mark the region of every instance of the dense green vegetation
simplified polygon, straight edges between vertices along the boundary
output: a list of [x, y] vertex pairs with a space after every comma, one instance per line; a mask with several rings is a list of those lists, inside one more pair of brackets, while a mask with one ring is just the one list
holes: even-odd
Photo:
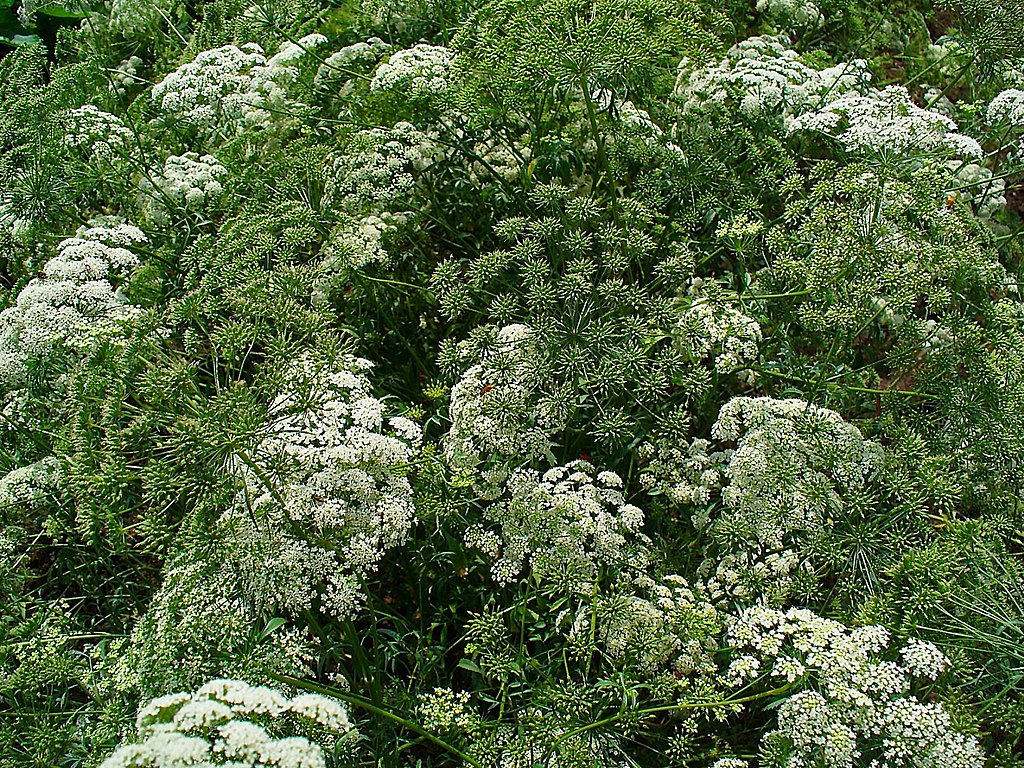
[[1021, 289], [1024, 156], [1024, 4], [1019, 0], [727, 0], [59, 0], [0, 0], [0, 767], [327, 766], [941, 768], [1024, 766], [1024, 296]]

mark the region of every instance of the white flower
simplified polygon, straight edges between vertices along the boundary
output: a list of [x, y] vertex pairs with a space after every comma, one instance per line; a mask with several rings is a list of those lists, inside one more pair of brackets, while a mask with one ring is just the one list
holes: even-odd
[[676, 327], [682, 345], [694, 359], [714, 358], [714, 368], [721, 373], [729, 373], [757, 359], [762, 335], [759, 324], [741, 311], [721, 302], [712, 302], [704, 298], [698, 298], [681, 314]]
[[57, 245], [57, 254], [44, 265], [42, 277], [32, 279], [19, 293], [13, 305], [0, 312], [0, 385], [9, 388], [18, 386], [25, 378], [29, 360], [44, 357], [62, 349], [91, 349], [103, 338], [111, 338], [120, 323], [139, 314], [115, 289], [109, 280], [128, 272], [140, 262], [135, 254], [123, 246], [145, 242], [145, 236], [137, 228], [103, 219], [94, 227], [81, 227], [74, 237], [63, 240]]
[[192, 151], [180, 156], [170, 156], [166, 159], [162, 170], [152, 172], [149, 177], [142, 177], [139, 182], [142, 203], [148, 210], [149, 217], [154, 223], [163, 224], [170, 220], [169, 215], [176, 207], [189, 210], [201, 210], [223, 191], [223, 182], [229, 172], [216, 157], [208, 154], [200, 156]]
[[353, 729], [341, 702], [318, 694], [303, 694], [291, 699], [274, 690], [237, 680], [220, 679], [211, 681], [192, 694], [178, 693], [154, 699], [141, 708], [136, 722], [140, 743], [122, 745], [101, 764], [101, 768], [185, 768], [189, 766], [241, 765], [234, 760], [241, 759], [247, 764], [281, 768], [325, 768], [326, 763], [321, 746], [299, 735], [275, 739], [262, 727], [246, 720], [247, 716], [260, 715], [277, 719], [289, 712], [338, 734], [349, 734]]
[[[849, 768], [867, 745], [881, 745], [885, 765], [903, 768], [982, 768], [984, 756], [976, 740], [955, 730], [947, 712], [938, 704], [923, 704], [909, 695], [910, 678], [922, 671], [935, 673], [941, 657], [931, 644], [912, 640], [901, 655], [912, 662], [903, 666], [879, 657], [889, 649], [889, 631], [875, 625], [851, 630], [841, 623], [820, 617], [806, 609], [793, 608], [784, 612], [761, 605], [746, 609], [740, 616], [729, 618], [727, 640], [735, 648], [765, 662], [774, 662], [774, 674], [790, 681], [813, 679], [814, 689], [798, 690], [779, 704], [776, 728], [766, 739], [779, 735], [792, 744], [787, 765], [819, 765], [829, 768]], [[739, 683], [743, 676], [733, 675]]]
[[404, 201], [412, 189], [417, 175], [444, 156], [444, 150], [436, 141], [436, 134], [419, 130], [409, 122], [400, 121], [390, 129], [376, 128], [359, 131], [351, 138], [349, 146], [333, 160], [328, 193], [342, 209], [362, 212], [368, 207], [380, 211], [397, 202]]
[[821, 27], [824, 23], [824, 17], [818, 7], [808, 0], [757, 0], [756, 8], [770, 17], [778, 23], [791, 29], [813, 29]]
[[729, 481], [721, 493], [726, 509], [725, 519], [742, 524], [761, 545], [780, 548], [787, 532], [815, 530], [842, 508], [842, 494], [865, 485], [874, 476], [881, 464], [881, 447], [863, 438], [857, 428], [847, 423], [836, 412], [796, 399], [783, 400], [737, 397], [722, 407], [711, 434], [715, 439], [737, 443], [723, 472]]
[[164, 114], [194, 127], [208, 139], [223, 133], [234, 136], [253, 128], [268, 128], [290, 104], [287, 95], [287, 86], [298, 76], [295, 62], [307, 53], [308, 49], [327, 41], [322, 35], [310, 35], [296, 43], [285, 42], [279, 53], [267, 59], [262, 48], [257, 43], [247, 43], [241, 46], [227, 45], [199, 53], [194, 60], [181, 65], [153, 87], [150, 96]]
[[1004, 122], [1016, 127], [1024, 127], [1024, 90], [1016, 88], [1011, 88], [1002, 91], [991, 101], [987, 109], [987, 115], [989, 123], [1000, 123]]
[[123, 156], [135, 140], [131, 131], [118, 116], [102, 111], [93, 105], [85, 105], [66, 113], [66, 128], [63, 138], [65, 146], [82, 151], [92, 160], [101, 163], [110, 163]]
[[949, 666], [949, 659], [932, 643], [911, 638], [900, 652], [904, 665], [913, 675], [934, 680]]
[[916, 155], [933, 155], [979, 159], [984, 153], [977, 141], [958, 133], [956, 123], [948, 117], [914, 105], [905, 86], [893, 85], [880, 90], [874, 88], [865, 95], [847, 94], [818, 109], [787, 121], [787, 132], [815, 131], [834, 136], [851, 152], [894, 153], [912, 157]]
[[370, 363], [350, 356], [341, 359], [336, 370], [301, 359], [290, 374], [293, 388], [272, 402], [266, 435], [249, 457], [238, 457], [231, 466], [245, 480], [246, 489], [219, 522], [230, 535], [229, 556], [244, 576], [246, 593], [255, 605], [297, 613], [310, 608], [319, 593], [324, 608], [342, 616], [350, 615], [358, 600], [357, 580], [372, 570], [385, 552], [407, 541], [415, 519], [412, 488], [401, 466], [410, 463], [423, 437], [418, 427], [408, 419], [385, 419], [386, 407], [372, 395], [369, 379], [363, 374]]
[[452, 425], [444, 441], [444, 450], [447, 461], [454, 466], [470, 467], [493, 454], [528, 461], [542, 456], [551, 444], [549, 434], [559, 428], [559, 424], [546, 422], [538, 407], [540, 379], [537, 364], [540, 353], [533, 331], [524, 324], [508, 325], [499, 330], [494, 345], [480, 357], [480, 362], [467, 369], [452, 389], [449, 415]]
[[467, 546], [479, 545], [485, 552], [498, 553], [491, 570], [493, 578], [501, 584], [507, 584], [519, 577], [526, 566], [540, 580], [566, 580], [578, 587], [593, 580], [599, 563], [607, 563], [640, 570], [645, 562], [646, 537], [638, 532], [645, 519], [639, 507], [626, 503], [613, 478], [595, 479], [594, 467], [585, 462], [579, 461], [542, 474], [522, 468], [509, 474], [500, 492], [485, 495], [491, 500], [483, 506], [484, 525], [468, 529], [466, 536]]
[[685, 58], [679, 63], [675, 94], [682, 100], [685, 111], [735, 100], [741, 111], [749, 117], [765, 116], [778, 112], [790, 116], [827, 103], [850, 91], [863, 89], [871, 78], [866, 62], [860, 59], [823, 70], [814, 70], [800, 61], [800, 54], [790, 49], [788, 37], [763, 35], [746, 39], [731, 47], [722, 61], [710, 67], [694, 68], [691, 61]]
[[315, 83], [319, 85], [327, 81], [351, 77], [350, 69], [354, 66], [364, 66], [375, 62], [389, 51], [392, 47], [377, 37], [371, 37], [367, 41], [351, 44], [333, 53], [324, 60], [317, 72], [315, 78]]
[[413, 48], [396, 52], [378, 68], [370, 84], [371, 90], [384, 91], [396, 91], [411, 97], [433, 96], [443, 93], [449, 86], [449, 73], [456, 55], [446, 47], [423, 44], [417, 44]]

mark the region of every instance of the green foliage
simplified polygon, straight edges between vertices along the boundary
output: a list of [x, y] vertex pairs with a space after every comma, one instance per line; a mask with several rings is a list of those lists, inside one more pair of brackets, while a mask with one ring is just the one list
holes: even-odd
[[[856, 3], [843, 0], [705, 3], [699, 0], [120, 1], [93, 5], [80, 25], [48, 6], [0, 1], [2, 19], [21, 14], [44, 40], [21, 39], [0, 61], [0, 766], [82, 768], [185, 764], [166, 748], [218, 744], [212, 760], [307, 766], [738, 768], [748, 765], [832, 768], [1020, 768], [1024, 605], [1020, 499], [1024, 485], [1024, 316], [1021, 282], [1021, 9], [1015, 1]], [[346, 711], [356, 727], [346, 739], [299, 720], [303, 706], [319, 725]]]

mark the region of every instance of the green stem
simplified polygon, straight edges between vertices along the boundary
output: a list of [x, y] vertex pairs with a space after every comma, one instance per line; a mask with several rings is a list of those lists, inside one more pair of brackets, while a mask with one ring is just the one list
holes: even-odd
[[475, 768], [484, 768], [483, 764], [450, 744], [438, 738], [417, 724], [378, 706], [356, 695], [327, 686], [322, 685], [286, 675], [271, 672], [267, 675], [273, 679], [300, 689], [332, 697], [361, 708], [367, 711], [390, 720], [420, 735]]
[[790, 685], [788, 684], [779, 688], [745, 697], [708, 702], [685, 703], [666, 705], [635, 711], [628, 710], [578, 728], [564, 734], [554, 743], [555, 748], [566, 740], [585, 732], [613, 724], [628, 717], [635, 717], [666, 712], [725, 707], [729, 707], [763, 699], [782, 694], [789, 690]]
[[[939, 396], [929, 393], [909, 390], [887, 389], [877, 389], [845, 385], [838, 385], [832, 384], [836, 387], [847, 391], [881, 395], [890, 394], [919, 397], [937, 400]], [[779, 379], [810, 385], [817, 385], [818, 382], [807, 379], [769, 370], [756, 368], [748, 368], [742, 370], [750, 370], [756, 373]]]

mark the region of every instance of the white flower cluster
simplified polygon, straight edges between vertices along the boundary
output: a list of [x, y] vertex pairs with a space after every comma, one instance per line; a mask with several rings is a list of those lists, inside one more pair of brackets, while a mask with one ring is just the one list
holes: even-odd
[[374, 263], [387, 265], [392, 257], [384, 240], [408, 220], [408, 214], [381, 211], [380, 215], [372, 214], [344, 219], [333, 229], [323, 249], [323, 277], [315, 284], [313, 298], [314, 302], [321, 304], [328, 300], [331, 290], [338, 284], [340, 277], [350, 270], [357, 270]]
[[834, 137], [850, 152], [863, 152], [875, 154], [897, 154], [906, 156], [927, 155], [980, 159], [984, 153], [977, 141], [959, 133], [956, 122], [945, 116], [917, 106], [904, 86], [892, 85], [882, 89], [873, 89], [865, 95], [847, 94], [814, 111], [788, 120], [786, 128], [789, 134], [804, 131], [820, 132]]
[[977, 163], [964, 163], [951, 159], [946, 165], [952, 173], [952, 178], [958, 189], [949, 193], [961, 197], [972, 204], [979, 218], [988, 219], [995, 213], [1005, 208], [1007, 201], [1005, 195], [1005, 181], [1001, 178], [993, 178], [994, 174], [991, 170]]
[[532, 155], [531, 149], [520, 141], [515, 141], [512, 147], [495, 136], [491, 135], [476, 143], [473, 148], [474, 157], [470, 157], [468, 163], [468, 176], [477, 187], [490, 183], [495, 175], [507, 182], [514, 182], [519, 179], [522, 169], [529, 161]]
[[764, 546], [781, 548], [786, 533], [817, 529], [842, 510], [844, 492], [861, 488], [876, 474], [882, 463], [882, 448], [875, 443], [865, 440], [858, 429], [844, 421], [838, 413], [798, 399], [779, 400], [768, 397], [735, 397], [722, 407], [712, 430], [712, 438], [736, 443], [736, 447], [729, 455], [725, 474], [729, 482], [721, 493], [726, 510], [722, 518], [743, 527]]
[[199, 53], [194, 60], [180, 66], [152, 88], [151, 97], [165, 115], [174, 117], [202, 131], [212, 135], [222, 131], [229, 135], [238, 134], [248, 129], [269, 127], [275, 118], [274, 112], [290, 107], [286, 87], [299, 74], [294, 64], [311, 49], [327, 41], [324, 36], [313, 33], [294, 43], [286, 41], [279, 53], [267, 59], [262, 48], [257, 43], [246, 43], [240, 47], [229, 45]]
[[[639, 451], [640, 458], [648, 462], [640, 478], [640, 485], [653, 493], [664, 494], [673, 504], [703, 506], [709, 504], [714, 496], [724, 483], [725, 470], [730, 452], [708, 451], [712, 444], [707, 440], [698, 438], [682, 446], [657, 445], [646, 442]], [[700, 519], [702, 523], [695, 520], [698, 529], [707, 524], [706, 511]]]
[[[723, 619], [718, 609], [692, 588], [683, 577], [676, 575], [666, 576], [659, 581], [642, 574], [634, 580], [636, 594], [611, 594], [599, 600], [596, 611], [599, 637], [609, 658], [634, 664], [646, 676], [670, 670], [680, 679], [690, 674], [713, 675], [718, 670], [712, 654], [717, 648], [717, 638], [721, 631]], [[583, 606], [574, 621], [571, 636], [578, 636], [589, 646], [591, 607]]]
[[372, 37], [363, 42], [359, 42], [346, 46], [327, 57], [318, 69], [315, 78], [317, 84], [336, 79], [346, 79], [352, 75], [346, 70], [355, 65], [362, 67], [374, 63], [392, 47], [377, 37]]
[[218, 551], [210, 554], [185, 551], [165, 568], [162, 584], [153, 597], [146, 613], [137, 623], [121, 654], [112, 654], [107, 678], [112, 689], [118, 692], [140, 692], [150, 695], [197, 686], [214, 676], [223, 676], [262, 680], [266, 670], [297, 676], [311, 675], [315, 649], [313, 638], [306, 627], [284, 625], [269, 633], [259, 633], [267, 619], [243, 595], [239, 577]]
[[416, 710], [421, 725], [436, 735], [455, 734], [471, 734], [480, 724], [480, 717], [470, 705], [470, 694], [465, 691], [456, 692], [449, 688], [436, 687], [430, 692], [420, 693]]
[[408, 30], [421, 26], [424, 19], [429, 18], [430, 10], [429, 0], [360, 0], [359, 4], [361, 12], [369, 18], [372, 29], [400, 35]]
[[724, 374], [734, 371], [757, 359], [762, 336], [759, 324], [741, 311], [724, 303], [701, 297], [693, 301], [683, 312], [676, 325], [679, 342], [692, 358], [698, 360], [713, 358], [715, 370]]
[[935, 64], [938, 71], [948, 77], [955, 76], [957, 72], [963, 65], [970, 53], [965, 44], [953, 37], [944, 36], [929, 44], [925, 52], [926, 58]]
[[32, 464], [11, 470], [0, 479], [0, 509], [8, 509], [15, 506], [29, 506], [57, 490], [62, 476], [63, 466], [61, 461], [52, 455]]
[[360, 131], [353, 137], [351, 145], [333, 161], [332, 186], [330, 192], [339, 205], [349, 210], [360, 210], [368, 206], [380, 212], [392, 204], [407, 197], [415, 182], [415, 175], [433, 164], [444, 154], [432, 134], [421, 131], [411, 124], [403, 120], [390, 129], [376, 128]]
[[223, 192], [222, 182], [229, 173], [217, 158], [209, 154], [200, 156], [192, 151], [180, 156], [171, 156], [166, 159], [162, 170], [154, 171], [149, 178], [143, 177], [139, 182], [141, 199], [151, 221], [156, 224], [166, 224], [170, 219], [170, 209], [181, 208], [191, 211], [199, 211]]
[[540, 355], [535, 332], [525, 325], [513, 324], [501, 329], [493, 346], [484, 352], [479, 362], [466, 370], [451, 391], [449, 418], [452, 425], [444, 441], [445, 459], [454, 467], [470, 467], [494, 455], [531, 461], [544, 455], [551, 445], [550, 435], [562, 426], [555, 416], [539, 408], [539, 389], [543, 382], [537, 362]]
[[765, 14], [781, 26], [794, 30], [815, 29], [821, 27], [825, 20], [819, 8], [813, 3], [808, 0], [757, 0], [756, 9]]
[[101, 764], [101, 768], [185, 768], [189, 766], [265, 766], [276, 768], [326, 768], [327, 764], [321, 745], [301, 736], [274, 737], [265, 727], [252, 720], [288, 726], [305, 720], [325, 729], [332, 740], [354, 730], [344, 706], [336, 700], [317, 694], [303, 694], [290, 698], [272, 689], [236, 680], [218, 679], [207, 683], [193, 693], [176, 693], [154, 699], [140, 709], [136, 721], [139, 743], [122, 745]]
[[[397, 228], [384, 217], [371, 214], [357, 219], [345, 221], [335, 229], [325, 247], [325, 267], [333, 271], [345, 269], [358, 269], [370, 263], [388, 262], [389, 255], [384, 243], [385, 236]], [[387, 219], [395, 219], [392, 215]]]
[[779, 681], [797, 685], [798, 690], [779, 704], [776, 729], [765, 736], [765, 741], [783, 743], [786, 768], [820, 765], [824, 768], [853, 768], [861, 757], [874, 757], [870, 765], [880, 768], [980, 768], [984, 763], [982, 750], [975, 739], [956, 731], [946, 710], [938, 703], [923, 704], [910, 694], [911, 683], [921, 670], [931, 678], [945, 668], [946, 660], [932, 644], [913, 640], [902, 650], [903, 664], [883, 658], [891, 643], [889, 630], [878, 625], [852, 629], [803, 609], [776, 610], [757, 605], [728, 620], [727, 640], [736, 653], [728, 674], [736, 684], [765, 673]]
[[319, 596], [326, 610], [344, 618], [353, 614], [361, 600], [360, 579], [372, 570], [387, 551], [407, 541], [415, 518], [412, 488], [402, 468], [411, 461], [422, 439], [420, 427], [405, 417], [385, 418], [386, 405], [372, 396], [370, 383], [365, 374], [373, 364], [349, 355], [333, 371], [304, 359], [292, 373], [294, 389], [272, 403], [268, 433], [251, 457], [237, 456], [234, 465], [245, 481], [245, 490], [221, 519], [221, 526], [230, 533], [231, 557], [242, 574], [249, 597], [259, 607], [295, 612], [309, 610]]
[[536, 580], [568, 584], [572, 589], [584, 591], [596, 579], [599, 565], [606, 564], [643, 570], [647, 538], [639, 532], [644, 523], [644, 512], [634, 505], [626, 503], [622, 493], [623, 480], [612, 472], [597, 472], [588, 462], [576, 461], [564, 467], [556, 467], [542, 474], [528, 469], [515, 470], [506, 478], [502, 472], [489, 473], [483, 524], [472, 526], [465, 534], [466, 544], [495, 559], [490, 572], [499, 584], [506, 585], [519, 578], [527, 566]]
[[949, 665], [949, 660], [934, 644], [914, 638], [910, 638], [907, 643], [900, 651], [904, 666], [911, 675], [931, 680], [935, 680]]
[[134, 316], [138, 310], [128, 304], [110, 282], [111, 277], [124, 275], [139, 263], [138, 258], [125, 247], [146, 242], [146, 237], [137, 227], [95, 219], [97, 226], [81, 227], [74, 237], [63, 240], [57, 247], [57, 254], [44, 265], [42, 277], [31, 280], [19, 293], [13, 305], [0, 313], [0, 387], [11, 388], [24, 381], [29, 360], [45, 357], [61, 345], [73, 349], [87, 349], [113, 330], [119, 322]]
[[264, 126], [269, 123], [270, 115], [264, 108], [270, 99], [281, 99], [280, 89], [264, 72], [266, 61], [262, 48], [253, 42], [239, 47], [228, 45], [198, 54], [194, 60], [180, 66], [152, 88], [151, 97], [166, 114], [175, 116], [192, 125], [212, 131], [222, 126], [230, 133], [236, 133], [250, 127]]
[[783, 35], [773, 36], [763, 35], [744, 40], [731, 47], [722, 61], [710, 67], [694, 68], [690, 59], [684, 58], [679, 65], [675, 94], [683, 103], [684, 110], [688, 111], [712, 104], [723, 104], [734, 98], [741, 111], [752, 118], [778, 111], [791, 115], [826, 104], [850, 91], [862, 90], [871, 79], [867, 64], [862, 60], [855, 60], [822, 70], [815, 70], [802, 62], [798, 53], [789, 48], [789, 40]]
[[296, 41], [286, 41], [280, 45], [278, 52], [267, 61], [266, 70], [278, 83], [291, 83], [298, 77], [299, 72], [297, 65], [312, 49], [317, 48], [329, 42], [327, 37], [319, 33], [311, 33]]
[[706, 558], [698, 569], [697, 574], [702, 580], [695, 583], [710, 600], [717, 601], [725, 599], [741, 600], [746, 604], [756, 600], [769, 604], [780, 604], [788, 597], [794, 578], [800, 567], [809, 568], [810, 564], [800, 559], [798, 552], [791, 549], [765, 551], [761, 548], [747, 545], [734, 552], [725, 552], [717, 558]]
[[1002, 91], [991, 101], [987, 109], [987, 118], [990, 123], [1006, 123], [1015, 127], [1024, 127], [1024, 90], [1016, 88], [1010, 88]]
[[115, 67], [108, 72], [111, 82], [110, 88], [114, 94], [123, 97], [127, 95], [129, 90], [144, 81], [138, 75], [138, 69], [143, 63], [142, 59], [137, 56], [133, 55], [123, 60]]
[[446, 91], [450, 85], [450, 71], [455, 58], [455, 53], [446, 47], [423, 44], [418, 44], [411, 48], [395, 52], [390, 58], [379, 66], [370, 84], [370, 89], [376, 91], [394, 91], [412, 98], [436, 96]]
[[70, 148], [84, 152], [89, 158], [101, 162], [108, 163], [123, 155], [133, 140], [133, 134], [119, 117], [99, 109], [93, 105], [85, 105], [68, 112], [66, 116], [66, 131], [63, 138], [64, 145]]
[[178, 0], [112, 0], [107, 24], [110, 30], [127, 38], [131, 38], [153, 32], [173, 11]]

